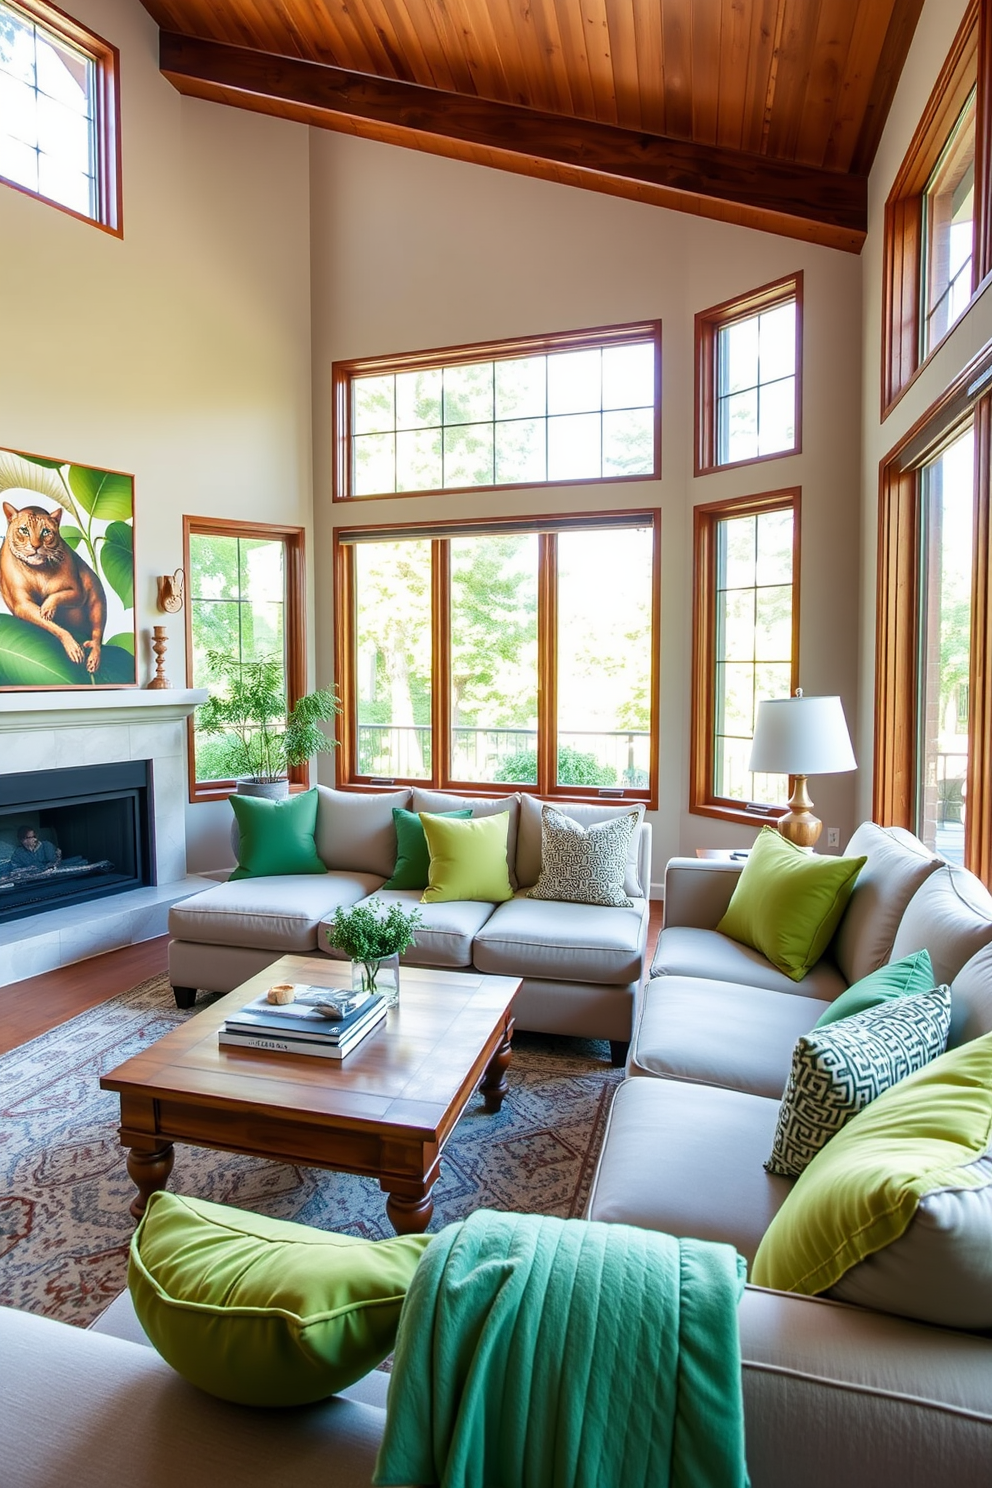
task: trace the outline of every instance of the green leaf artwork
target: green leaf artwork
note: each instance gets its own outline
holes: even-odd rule
[[[0,494],[7,511],[0,510],[0,689],[135,685],[137,681],[134,630],[133,479],[127,475],[0,448]],[[26,562],[22,544],[31,541],[24,524],[32,525],[34,541],[48,550],[44,566]],[[11,538],[11,513],[27,512],[17,526],[26,530]],[[91,674],[86,666],[96,653],[99,641],[100,667]],[[82,647],[83,660],[72,660]],[[58,508],[66,517],[59,523]],[[44,521],[51,512],[57,520]]]
[[[107,527],[101,552],[101,563],[106,578],[126,609],[133,608],[133,540],[131,527],[122,521],[114,521]]]

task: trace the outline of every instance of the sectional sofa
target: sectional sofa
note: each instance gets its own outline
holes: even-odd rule
[[[790,982],[756,954],[715,930],[740,871],[736,865],[675,859],[666,873],[666,919],[628,1057],[628,1076],[616,1094],[586,1216],[732,1242],[748,1259],[791,1185],[763,1171],[794,1041],[845,986],[884,962],[926,947],[938,978],[950,982],[954,1003],[951,1043],[961,1043],[992,1030],[992,899],[973,875],[935,859],[909,834],[864,824],[846,849],[868,859],[829,952],[802,983]],[[377,1372],[318,1408],[267,1413],[225,1405],[184,1384],[144,1342],[125,1293],[88,1333],[35,1316],[1,1310],[0,1460],[14,1488],[100,1488],[119,1479],[143,1488],[237,1482],[241,1488],[285,1488],[332,1473],[336,1488],[369,1484],[382,1427],[387,1376]],[[739,1311],[748,1460],[752,1488],[937,1488],[987,1488],[992,1470],[992,1338],[918,1322],[846,1300],[809,1298],[748,1286]]]
[[[225,882],[181,901],[170,912],[169,974],[179,1006],[192,1006],[197,989],[227,993],[286,953],[329,954],[324,935],[336,908],[362,902],[372,896],[419,910],[424,922],[404,960],[408,964],[518,976],[523,980],[513,1004],[518,1028],[611,1040],[616,1061],[622,1063],[629,1043],[639,988],[643,979],[651,866],[651,829],[641,807],[555,802],[585,827],[635,809],[640,813],[628,855],[625,886],[630,909],[527,898],[541,871],[541,800],[525,794],[471,799],[417,788],[383,792],[343,792],[319,786],[315,841],[326,875],[265,876]],[[440,813],[467,807],[477,816],[509,812],[508,866],[515,897],[501,904],[462,901],[422,905],[415,889],[383,890],[398,856],[393,809]]]

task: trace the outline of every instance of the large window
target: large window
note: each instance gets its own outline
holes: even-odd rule
[[[24,0],[16,5],[0,0],[0,177],[15,186],[115,232],[120,232],[117,91],[118,53],[112,47],[42,0]]]
[[[758,701],[792,695],[798,679],[799,491],[790,489],[754,498],[708,504],[695,509],[695,587],[691,801],[693,811],[747,822],[785,810],[789,793],[787,776],[753,775],[748,768]]]
[[[979,42],[981,6],[972,0],[889,194],[885,211],[883,287],[882,410],[884,417],[970,303],[975,288],[989,269],[989,205],[984,177],[976,171],[976,141],[990,108],[988,69],[978,61],[991,55]]]
[[[469,528],[447,523],[426,530],[340,529],[336,535],[338,677],[345,704],[345,724],[339,763],[343,783],[418,781],[457,788],[528,789],[547,794],[657,799],[657,677],[659,548],[657,511],[488,523]]]
[[[696,474],[793,453],[801,450],[801,408],[802,274],[798,274],[696,315]]]
[[[303,599],[303,529],[187,517],[184,521],[185,559],[187,582],[187,673],[190,686],[223,691],[243,664],[271,660],[279,665],[281,692],[290,708],[305,690]],[[190,799],[214,799],[234,790],[231,741],[225,734],[199,732],[197,713],[190,721]],[[292,782],[306,784],[305,768],[290,772]]]
[[[992,885],[992,551],[990,547],[990,450],[992,439],[992,346],[989,342],[883,461],[879,508],[875,691],[874,819],[912,829],[943,858],[962,863]]]
[[[335,364],[336,499],[653,477],[660,473],[660,324],[650,323]]]

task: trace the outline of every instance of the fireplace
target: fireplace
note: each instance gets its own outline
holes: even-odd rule
[[[150,761],[133,760],[116,763],[0,775],[0,923],[154,884],[155,880],[152,826]]]

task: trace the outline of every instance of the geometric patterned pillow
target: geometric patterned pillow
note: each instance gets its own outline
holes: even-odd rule
[[[929,992],[900,997],[800,1036],[793,1050],[792,1067],[780,1108],[771,1157],[763,1164],[768,1173],[797,1178],[813,1158],[853,1115],[907,1075],[923,1067],[944,1051],[950,1023],[951,997],[948,986],[940,986]]]
[[[542,864],[538,881],[528,892],[528,897],[544,900],[576,902],[617,907],[632,907],[625,892],[627,855],[632,833],[641,815],[635,810],[586,828],[549,805],[542,807]]]

